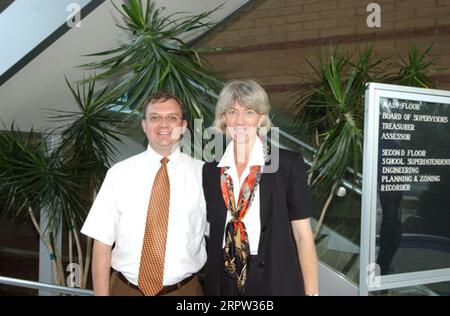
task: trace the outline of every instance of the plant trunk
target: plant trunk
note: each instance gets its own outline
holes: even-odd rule
[[[80,241],[78,233],[75,225],[72,223],[73,232],[76,245],[77,249],[78,258],[78,262],[80,274],[79,276],[82,280],[83,276],[83,270],[84,272],[83,265],[83,255]],[[80,286],[81,288],[81,283]]]
[[[65,286],[65,273],[62,262],[61,255],[63,254],[59,254],[55,246],[54,241],[51,234],[53,233],[50,233],[50,243],[54,253],[56,261],[57,271],[59,279],[59,281],[58,285]]]
[[[319,233],[324,220],[325,215],[327,210],[328,209],[334,195],[335,189],[337,185],[337,183],[335,183],[332,187],[330,193],[330,194],[322,209],[320,217],[318,222],[317,223],[314,235],[314,238],[315,240]]]
[[[31,207],[28,207],[28,212],[34,226],[38,233],[39,233],[40,237],[45,244],[47,248],[50,255],[51,263],[52,267],[52,271],[54,279],[56,285],[60,285],[60,280],[59,275],[57,271],[56,258],[57,254],[53,252],[53,248],[48,240],[43,233],[40,226],[37,221],[34,215]]]
[[[318,129],[315,129],[315,137],[316,147],[319,148],[320,146],[320,139]]]
[[[73,250],[72,248],[73,244],[72,233],[69,229],[68,234],[68,239],[69,259],[69,263],[72,263],[73,261]]]
[[[88,278],[90,265],[92,253],[92,240],[89,236],[87,239],[86,256],[84,271],[81,287],[82,289],[86,288],[87,284],[87,280]]]

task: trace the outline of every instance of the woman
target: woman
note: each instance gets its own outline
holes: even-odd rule
[[[318,295],[317,260],[309,219],[312,214],[311,200],[307,188],[305,169],[303,159],[298,153],[273,147],[271,151],[272,160],[280,162],[275,172],[267,173],[270,163],[263,142],[265,134],[261,131],[270,129],[271,123],[269,117],[270,106],[266,92],[255,82],[251,80],[228,82],[220,93],[215,116],[215,126],[232,138],[220,162],[205,163],[203,170],[203,186],[207,207],[207,216],[210,227],[205,287],[205,295],[246,295],[250,296],[271,295]]]

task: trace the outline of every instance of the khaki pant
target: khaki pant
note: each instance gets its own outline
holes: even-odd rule
[[[144,296],[142,292],[138,289],[123,281],[119,276],[118,272],[114,271],[111,276],[110,281],[110,296]],[[199,281],[196,275],[190,281],[183,285],[181,287],[161,296],[202,296],[203,292]]]

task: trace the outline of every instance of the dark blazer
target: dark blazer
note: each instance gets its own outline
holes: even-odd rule
[[[264,275],[262,287],[263,295],[304,295],[303,283],[299,261],[290,221],[310,217],[312,213],[312,205],[307,185],[305,166],[303,159],[300,154],[279,148],[279,169],[274,173],[263,173],[260,183],[260,206],[261,232],[258,251],[258,257],[260,261],[257,265]],[[207,219],[210,224],[210,231],[207,249],[208,256],[204,289],[206,295],[220,295],[220,275],[224,268],[221,263],[224,231],[226,216],[226,207],[220,190],[220,170],[217,166],[217,161],[203,165],[203,186],[207,209]]]

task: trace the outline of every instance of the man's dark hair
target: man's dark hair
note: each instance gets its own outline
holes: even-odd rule
[[[166,100],[172,99],[176,101],[180,106],[180,107],[182,114],[182,119],[184,120],[186,116],[185,114],[185,110],[184,105],[181,100],[172,94],[168,92],[164,91],[160,91],[155,93],[151,95],[145,100],[143,108],[143,117],[145,120],[146,116],[146,112],[149,105],[152,104],[163,102],[168,101]]]

